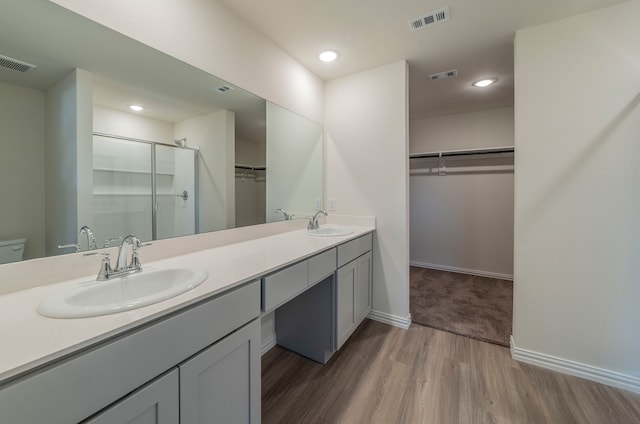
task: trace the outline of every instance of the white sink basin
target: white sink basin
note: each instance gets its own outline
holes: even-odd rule
[[[181,267],[144,270],[138,273],[102,281],[89,281],[80,283],[59,292],[53,294],[42,301],[38,309],[41,315],[54,318],[80,318],[111,314],[142,307],[177,296],[196,287],[206,280],[208,276],[207,271],[197,268]]]
[[[307,230],[307,234],[314,236],[321,237],[344,236],[352,233],[353,231],[351,229],[343,227],[321,226],[320,228],[313,230]]]

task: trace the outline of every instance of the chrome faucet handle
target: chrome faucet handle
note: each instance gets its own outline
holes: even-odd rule
[[[98,275],[96,279],[98,281],[103,281],[108,279],[112,275],[113,271],[111,267],[110,260],[110,256],[108,252],[93,252],[89,253],[86,253],[82,256],[102,256],[102,260],[100,268]]]
[[[132,256],[137,262],[138,255],[138,251],[139,249],[145,247],[150,246],[153,244],[149,242],[143,243],[139,241],[141,240],[137,240],[137,243],[134,244],[132,248]]]
[[[145,243],[141,243],[139,239],[135,239],[138,241],[133,244],[132,250],[131,263],[129,266],[129,269],[137,271],[142,271],[142,266],[139,260],[138,251],[140,248],[150,246],[153,244],[149,242]]]
[[[81,247],[79,244],[65,244],[63,245],[57,245],[58,249],[73,248],[71,247],[75,248],[75,252],[79,252]]]

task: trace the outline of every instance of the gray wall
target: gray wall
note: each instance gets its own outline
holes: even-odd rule
[[[44,170],[44,130],[45,110],[44,93],[38,90],[0,83],[0,127],[2,131],[0,138],[0,191],[4,197],[0,202],[0,240],[7,240],[19,238],[27,238],[24,258],[29,259],[44,256],[44,236],[45,208],[44,189],[45,185]]]

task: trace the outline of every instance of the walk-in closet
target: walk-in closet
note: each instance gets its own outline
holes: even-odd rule
[[[513,141],[513,107],[501,108],[421,119],[411,120],[410,155],[410,307],[413,322],[489,342],[508,346],[512,323],[513,283],[514,152]]]

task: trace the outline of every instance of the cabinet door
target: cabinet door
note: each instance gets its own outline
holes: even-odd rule
[[[369,252],[357,259],[356,284],[356,292],[355,305],[357,321],[356,325],[360,323],[367,315],[371,309],[371,288],[372,276],[371,272],[372,268],[372,256],[371,252]]]
[[[180,424],[210,424],[214,423],[235,424],[253,424],[260,423],[260,392],[260,320],[257,319],[191,358],[179,366],[180,372]]]
[[[175,369],[142,387],[97,415],[83,422],[83,424],[110,424],[114,423],[125,424],[174,424],[179,422],[179,383],[178,370]]]
[[[356,276],[357,272],[356,261],[353,261],[338,269],[337,285],[336,292],[336,313],[337,349],[341,347],[355,329],[356,323],[356,316],[354,306],[356,295]]]

